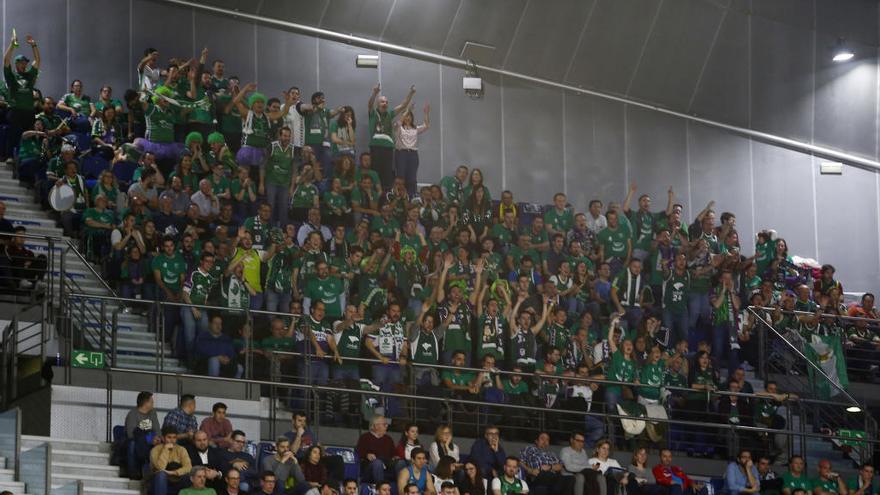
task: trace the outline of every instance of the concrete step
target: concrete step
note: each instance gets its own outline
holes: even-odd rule
[[[62,463],[75,463],[80,465],[97,466],[109,466],[110,460],[110,453],[104,452],[77,451],[71,450],[61,450],[53,448],[53,466]]]
[[[43,212],[37,210],[22,214],[14,214],[7,210],[5,217],[7,219],[15,226],[22,225],[30,232],[32,228],[57,228],[55,220],[39,217],[38,215]]]
[[[140,487],[140,482],[130,480],[126,478],[107,476],[76,474],[53,473],[52,478],[53,484],[57,483],[63,485],[77,481],[82,481],[85,487],[89,489],[97,488],[110,489],[115,493],[120,493],[120,490],[138,490]]]
[[[83,495],[142,495],[139,489],[111,489],[88,486],[84,486]],[[55,490],[63,487],[63,484],[53,484],[51,489]]]
[[[121,469],[117,466],[92,464],[76,462],[59,462],[55,460],[55,454],[53,450],[53,460],[52,465],[53,479],[56,474],[85,474],[97,477],[117,478]]]
[[[5,457],[0,457],[0,469],[4,469],[8,466],[7,465],[6,463],[7,461]]]
[[[158,366],[154,358],[151,364],[138,361],[130,361],[123,359],[129,356],[118,356],[118,362],[116,366],[119,368],[148,371],[156,371]],[[177,364],[169,364],[170,360],[166,358],[166,362],[163,368],[163,372],[176,373],[189,373],[190,370]]]
[[[5,482],[10,482],[15,481],[14,478],[15,474],[13,469],[0,469],[0,483]]]
[[[25,484],[22,482],[8,481],[2,481],[0,484],[0,492],[5,491],[9,491],[16,495],[25,493]]]
[[[22,435],[22,450],[25,450],[36,447],[44,443],[51,443],[54,450],[93,452],[111,453],[111,445],[106,442],[80,440],[60,439],[56,439],[42,436]]]
[[[32,205],[39,206],[34,199],[33,193],[24,188],[21,188],[14,192],[0,192],[0,201],[4,202],[8,205],[12,204],[27,205]]]

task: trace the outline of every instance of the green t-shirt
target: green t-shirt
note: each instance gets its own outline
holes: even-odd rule
[[[294,208],[313,208],[315,205],[315,199],[319,197],[319,189],[312,183],[301,183],[295,188],[291,201],[291,206]]]
[[[73,93],[68,93],[63,97],[62,102],[67,106],[74,109],[79,115],[88,116],[91,110],[89,97],[85,95],[77,96]]]
[[[343,214],[349,210],[348,201],[344,195],[333,191],[326,191],[322,197],[323,203],[326,207],[326,211],[327,213]],[[337,213],[333,210],[338,210],[339,213]]]
[[[573,227],[573,215],[572,211],[568,209],[564,209],[561,213],[554,207],[543,215],[544,223],[549,226],[555,231],[565,233]]]
[[[291,183],[293,163],[293,155],[294,147],[291,143],[285,148],[281,146],[280,142],[276,141],[271,144],[270,153],[265,166],[265,179],[266,183],[279,186],[289,187]]]
[[[629,212],[629,218],[634,228],[633,237],[633,249],[641,249],[646,251],[650,250],[652,240],[653,240],[655,228],[662,217],[665,217],[665,213],[653,213],[634,210]]]
[[[369,115],[369,122],[371,139],[369,145],[373,146],[393,148],[394,144],[392,129],[392,124],[395,114],[394,109],[390,108],[385,113],[381,113],[375,108]]]
[[[326,315],[329,318],[341,318],[343,310],[342,304],[343,286],[342,282],[338,277],[330,276],[322,280],[317,277],[311,278],[307,284],[303,296],[311,298],[313,305],[315,301],[322,301],[325,303]]]
[[[555,347],[561,351],[564,351],[567,347],[571,337],[570,329],[564,326],[554,322],[546,325],[542,332],[549,346]]]
[[[94,233],[102,231],[107,232],[107,229],[96,228],[90,227],[86,222],[86,220],[90,219],[101,223],[113,225],[114,224],[115,216],[114,212],[106,208],[101,213],[95,208],[90,208],[85,210],[82,217],[82,222],[85,228],[85,233]]]
[[[177,253],[170,257],[163,253],[153,258],[151,265],[151,270],[154,271],[158,270],[161,278],[166,287],[172,291],[177,291],[180,289],[181,275],[185,274],[187,266],[185,261],[181,255]]]
[[[339,353],[343,358],[348,357],[352,357],[356,358],[360,356],[362,341],[362,334],[364,325],[360,323],[354,323],[354,324],[344,328],[337,334],[337,349]]]
[[[348,135],[348,128],[346,127],[340,128],[337,118],[329,123],[329,135],[336,133],[338,138],[348,141],[352,137]],[[354,154],[354,149],[352,146],[348,145],[341,146],[331,141],[331,154],[336,155],[342,152]]]
[[[97,111],[102,113],[104,109],[108,107],[113,108],[117,110],[123,108],[122,102],[117,99],[111,99],[110,102],[105,102],[99,98],[94,104]],[[117,112],[117,118],[120,116]]]
[[[292,289],[292,275],[295,265],[295,259],[299,248],[295,246],[288,247],[286,246],[276,252],[268,262],[267,279],[266,287],[278,293],[289,293]]]
[[[216,281],[211,273],[203,273],[199,267],[190,274],[190,275],[184,286],[184,292],[188,294],[192,303],[198,305],[206,304],[210,292]]]
[[[527,394],[529,391],[528,385],[525,381],[521,381],[514,385],[510,379],[503,379],[502,382],[504,392],[508,395],[518,395]]]
[[[159,143],[170,143],[174,141],[174,134],[175,114],[170,110],[163,110],[157,105],[150,103],[145,113],[146,125],[146,137],[149,141]]]
[[[621,350],[618,350],[611,355],[611,361],[607,375],[608,379],[613,381],[630,382],[634,380],[636,371],[634,359],[626,360]],[[608,385],[608,390],[619,392],[621,391],[621,385]]]
[[[207,488],[197,489],[190,487],[191,488],[186,488],[180,491],[178,495],[216,495],[216,491],[212,488]]]
[[[664,383],[665,365],[664,361],[661,360],[653,364],[646,362],[639,371],[639,383],[646,386],[638,387],[638,394],[647,399],[656,400],[660,400],[660,388],[657,388]]]
[[[447,202],[457,204],[462,203],[464,199],[463,194],[463,189],[462,185],[455,176],[446,176],[441,179],[440,184],[441,187],[444,192],[445,198]]]
[[[663,308],[668,310],[672,313],[677,315],[686,313],[688,310],[688,302],[687,295],[689,291],[690,281],[690,275],[687,271],[682,275],[676,275],[674,271],[669,274],[663,286]]]
[[[233,201],[244,204],[251,203],[249,192],[253,192],[256,197],[256,186],[252,180],[248,186],[248,190],[242,196],[240,200],[236,199],[236,195],[240,193],[243,189],[241,180],[239,178],[235,178],[231,183],[230,187],[230,191],[233,197]]]
[[[212,188],[212,192],[216,195],[216,194],[220,194],[230,190],[230,181],[224,176],[220,176],[218,177],[211,173],[207,178],[211,184]]]
[[[205,90],[199,83],[196,87],[196,92],[195,99],[192,101],[199,102],[205,100],[206,104],[195,105],[189,114],[189,121],[194,122],[210,124],[213,122],[213,106],[210,99],[205,99],[206,94]]]
[[[709,385],[716,386],[715,376],[712,369],[701,370],[697,369],[695,371],[693,380],[691,386],[698,384],[701,385]],[[706,400],[706,394],[705,390],[695,390],[694,392],[690,392],[689,395],[692,399],[699,400]]]
[[[458,374],[451,370],[443,370],[441,373],[441,381],[445,382],[446,380],[450,381],[454,385],[460,385],[458,386],[468,385],[473,381],[475,377],[474,373],[462,371],[458,373]]]
[[[622,260],[626,259],[628,251],[627,241],[629,236],[626,230],[618,226],[616,229],[606,228],[599,232],[597,236],[597,241],[604,249],[604,256],[606,260],[610,258],[618,258]]]
[[[305,136],[304,140],[305,144],[315,146],[321,147],[325,142],[329,142],[329,126],[328,122],[330,118],[330,111],[325,108],[316,108],[311,112],[305,113],[303,117]]]
[[[39,73],[38,69],[31,65],[25,71],[21,73],[14,69],[14,62],[9,65],[4,67],[4,74],[7,86],[9,90],[13,108],[20,110],[34,111],[34,99],[33,92],[37,78]]]
[[[496,239],[496,245],[506,246],[514,243],[516,239],[516,233],[514,229],[507,229],[503,224],[499,223],[492,226],[490,230],[490,237]]]
[[[803,473],[798,477],[794,477],[790,472],[787,472],[782,475],[783,489],[788,489],[792,491],[797,489],[801,489],[808,493],[811,493],[814,487],[812,480]]]
[[[27,138],[21,139],[19,147],[19,160],[22,162],[29,159],[36,159],[40,157],[42,153],[42,146],[43,138],[38,136],[35,136]]]
[[[771,240],[763,243],[756,243],[755,250],[755,261],[757,269],[757,275],[761,277],[769,267],[770,264],[774,259],[776,247],[776,242]]]
[[[270,336],[262,339],[259,344],[259,348],[267,351],[290,352],[295,351],[295,343],[293,338],[285,336],[283,337],[274,337]]]
[[[370,232],[377,232],[384,238],[394,238],[396,233],[400,228],[398,221],[393,217],[386,220],[380,216],[372,219],[370,227]]]

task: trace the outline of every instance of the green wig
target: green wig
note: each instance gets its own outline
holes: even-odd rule
[[[185,147],[189,147],[192,142],[202,143],[203,139],[202,135],[198,132],[193,131],[187,134],[185,138]]]
[[[162,96],[171,98],[175,94],[171,88],[164,86],[160,86],[153,92],[155,93],[152,99],[153,103],[156,104],[160,101]]]
[[[261,101],[265,104],[267,100],[266,96],[258,92],[253,92],[248,98],[248,107],[252,107],[257,101]]]
[[[209,134],[208,139],[208,144],[225,144],[225,140],[223,135],[219,132],[216,132],[216,131]]]

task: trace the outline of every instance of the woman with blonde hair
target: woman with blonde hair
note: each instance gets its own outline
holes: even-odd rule
[[[625,471],[617,460],[611,457],[612,449],[611,442],[607,439],[602,439],[597,442],[594,449],[593,456],[588,460],[588,464],[597,472],[599,495],[615,495],[619,486],[627,486],[629,481],[628,473]]]
[[[436,467],[442,457],[446,456],[451,457],[455,462],[453,470],[458,468],[458,464],[460,460],[460,454],[459,447],[453,441],[452,431],[450,425],[441,425],[436,429],[434,441],[430,446],[429,450],[430,456],[430,465],[433,471]]]

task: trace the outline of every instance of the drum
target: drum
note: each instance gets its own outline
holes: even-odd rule
[[[61,212],[68,211],[73,207],[75,200],[75,193],[72,187],[67,184],[61,184],[53,187],[50,191],[48,200],[51,207],[55,210]]]

